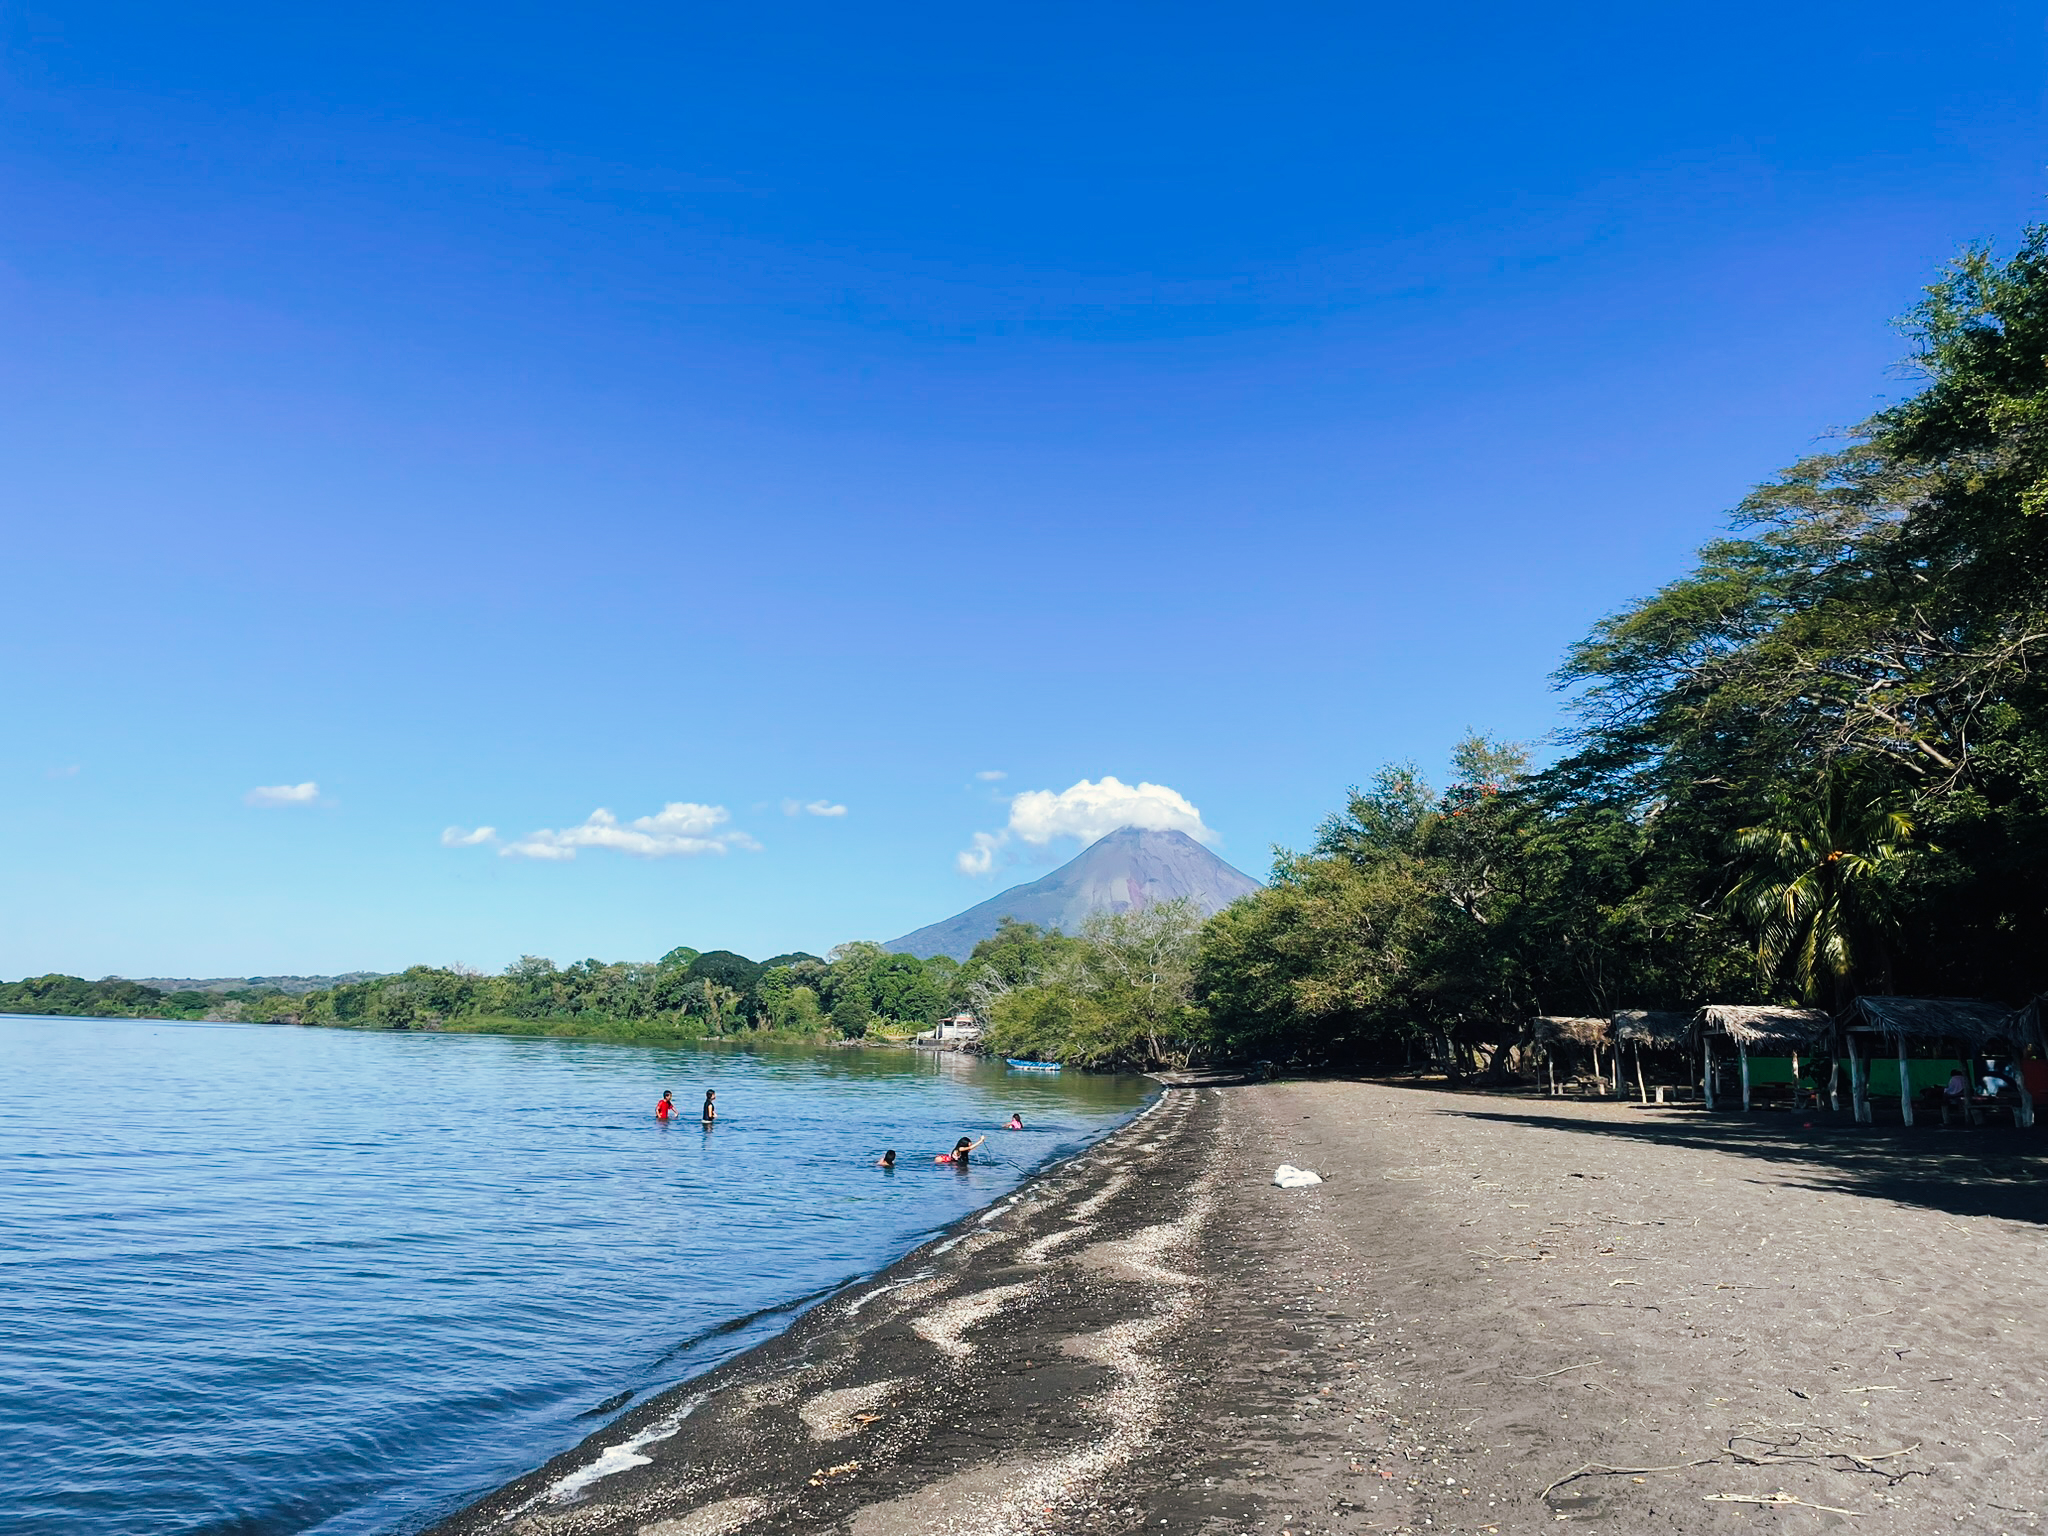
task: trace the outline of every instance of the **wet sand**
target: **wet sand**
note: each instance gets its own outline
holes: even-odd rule
[[[907,1533],[1533,1531],[1572,1522],[1617,1531],[2038,1531],[2048,1499],[2047,1156],[2018,1133],[1836,1130],[1780,1114],[1741,1118],[1610,1104],[1488,1098],[1355,1083],[1176,1087],[1145,1117],[716,1372],[632,1411],[582,1445],[435,1529],[454,1533]],[[1281,1161],[1317,1169],[1328,1182],[1292,1192],[1269,1183]]]

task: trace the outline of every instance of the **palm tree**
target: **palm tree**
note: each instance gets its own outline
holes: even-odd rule
[[[1770,824],[1739,829],[1734,844],[1751,865],[1729,895],[1730,908],[1756,933],[1758,970],[1767,988],[1782,978],[1795,982],[1805,1002],[1816,1002],[1825,984],[1838,1004],[1870,947],[1881,976],[1889,967],[1879,936],[1886,922],[1890,879],[1910,855],[1915,831],[1912,815],[1872,793],[1859,790],[1839,765],[1830,765],[1811,799],[1782,799]]]

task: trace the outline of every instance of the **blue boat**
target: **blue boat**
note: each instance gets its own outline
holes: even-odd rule
[[[1061,1071],[1062,1063],[1050,1063],[1010,1058],[1006,1058],[1006,1065],[1012,1069],[1054,1072]]]

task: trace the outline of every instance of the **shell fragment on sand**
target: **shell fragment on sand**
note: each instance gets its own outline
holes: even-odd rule
[[[1289,1164],[1282,1164],[1276,1170],[1272,1181],[1274,1185],[1283,1188],[1301,1188],[1323,1183],[1321,1176],[1311,1170],[1297,1168]]]

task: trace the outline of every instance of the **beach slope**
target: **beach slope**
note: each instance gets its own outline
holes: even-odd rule
[[[784,1336],[627,1415],[577,1448],[436,1528],[453,1533],[892,1533],[1536,1531],[1576,1522],[1617,1531],[2037,1531],[2048,1474],[2048,1332],[2037,1320],[2047,1207],[2043,1156],[2014,1134],[1912,1137],[1552,1100],[1503,1100],[1344,1082],[1176,1086],[1141,1118],[883,1274],[812,1310]],[[1317,1169],[1325,1184],[1287,1191],[1270,1182],[1279,1162]]]

